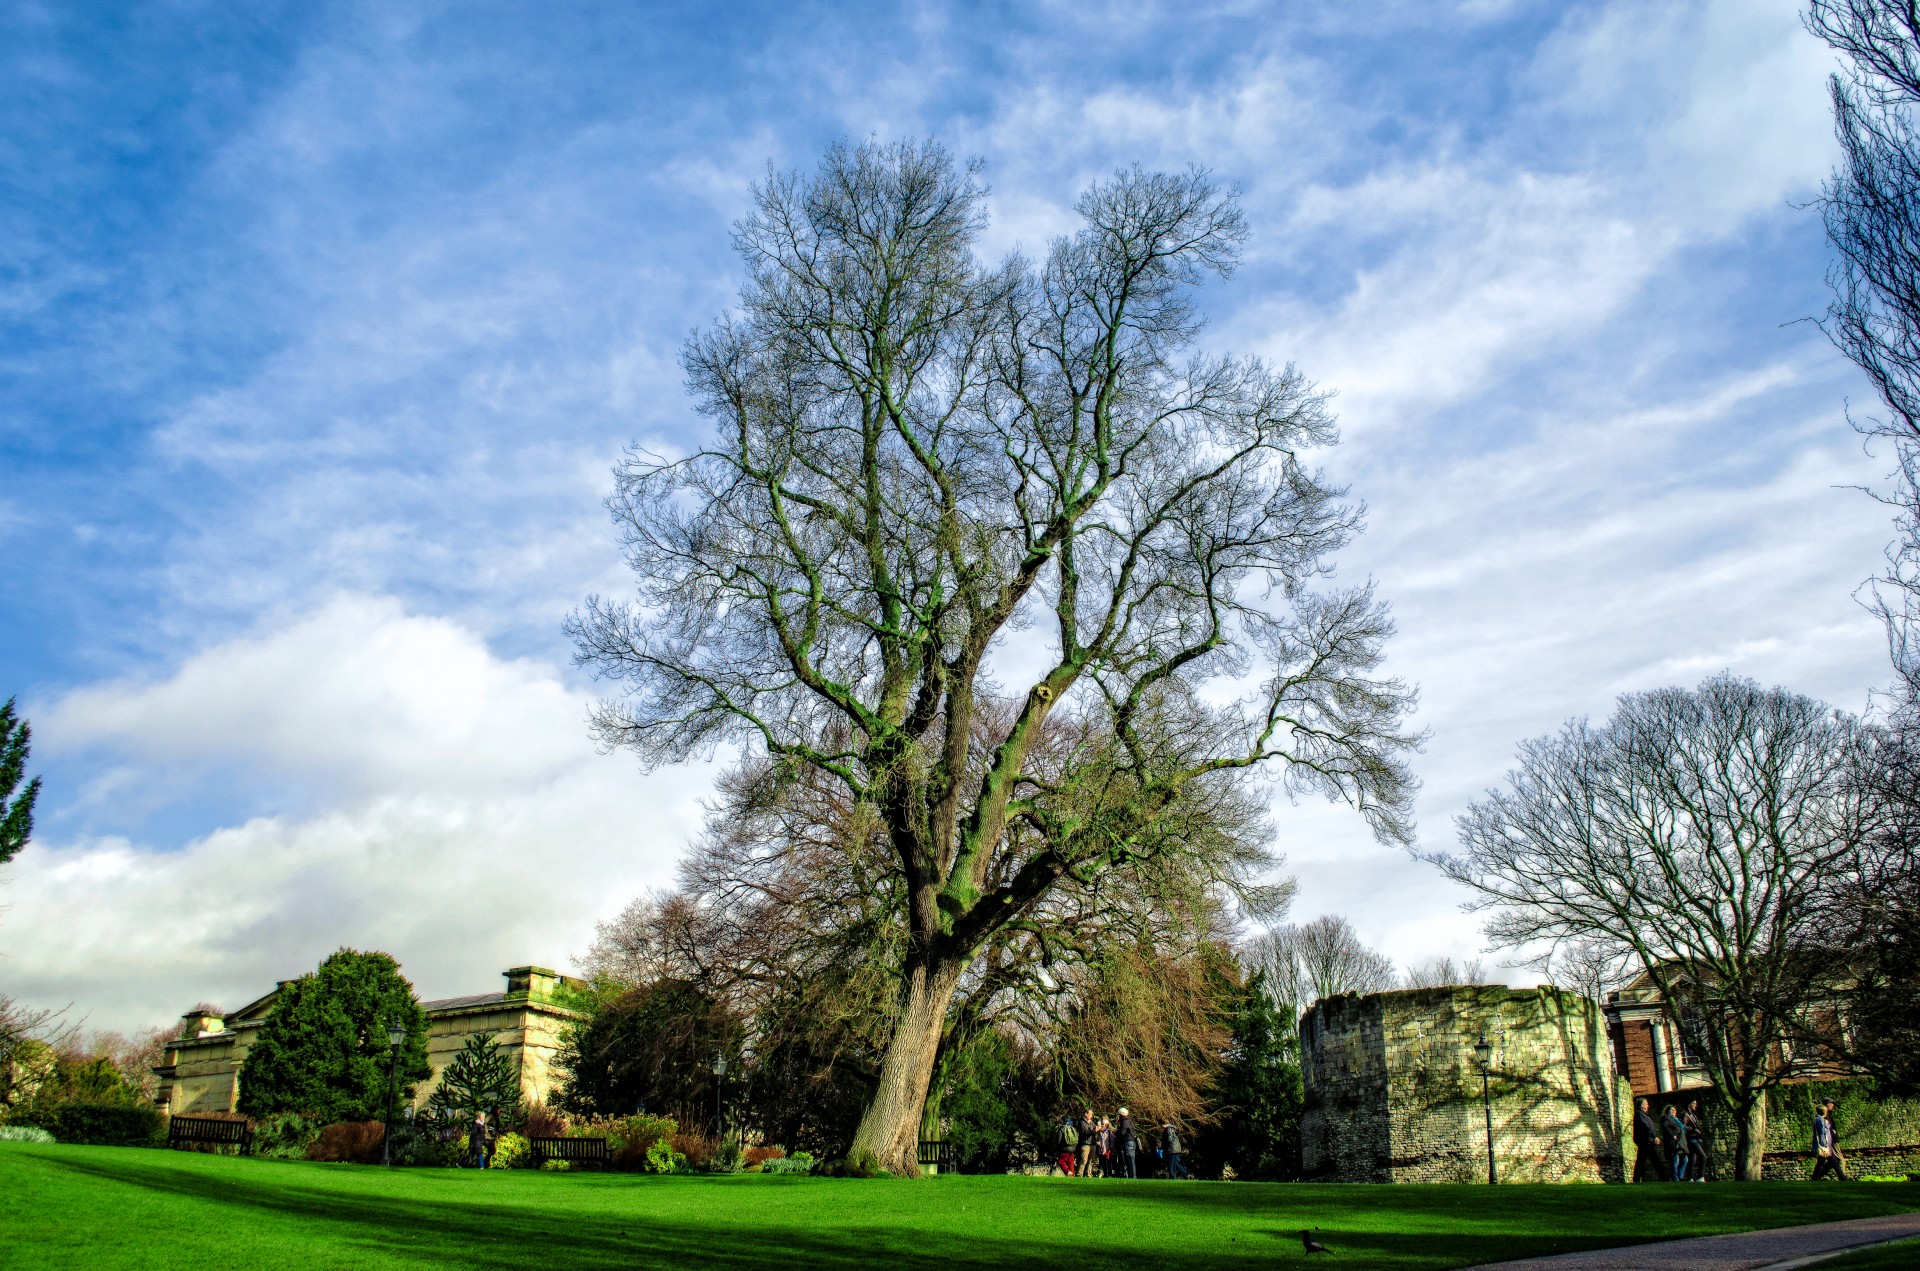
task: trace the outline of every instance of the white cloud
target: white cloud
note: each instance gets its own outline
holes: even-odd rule
[[[224,772],[251,788],[291,788],[318,808],[252,817],[199,836],[177,849],[110,836],[38,840],[11,865],[0,932],[0,965],[12,993],[47,1006],[73,1002],[98,1025],[123,1027],[162,1022],[204,997],[231,1007],[344,944],[393,952],[426,996],[493,990],[504,967],[527,962],[564,965],[587,944],[593,924],[645,888],[664,884],[699,817],[700,770],[642,779],[628,757],[597,754],[585,731],[586,696],[564,688],[553,667],[496,658],[475,635],[446,620],[409,616],[387,598],[345,596],[287,625],[197,653],[161,682],[91,685],[43,711],[37,742],[55,759],[85,748],[117,757],[117,781],[96,797],[146,799],[199,775]]]

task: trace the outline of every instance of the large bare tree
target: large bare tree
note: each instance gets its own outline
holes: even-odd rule
[[[882,823],[906,917],[896,1010],[877,1090],[853,1143],[893,1169],[915,1173],[915,1140],[950,1001],[995,934],[1032,913],[1065,881],[1139,870],[1187,841],[1163,828],[1247,770],[1270,765],[1294,786],[1349,800],[1386,840],[1408,838],[1407,686],[1377,673],[1390,621],[1369,589],[1324,586],[1330,555],[1356,532],[1359,512],[1308,465],[1336,436],[1322,399],[1297,373],[1238,358],[1187,355],[1198,325],[1188,294],[1205,275],[1229,272],[1246,231],[1235,201],[1204,175],[1125,172],[1086,191],[1076,207],[1083,227],[1033,264],[1017,255],[988,268],[972,252],[985,220],[983,188],[931,143],[832,148],[814,176],[770,176],[735,238],[750,275],[738,309],[687,345],[690,390],[715,426],[710,444],[679,459],[632,453],[611,502],[639,588],[629,604],[592,598],[572,626],[583,662],[626,688],[597,714],[598,735],[659,765],[737,741],[830,775]],[[1037,739],[1057,719],[1076,737],[1043,765],[1031,762]]]
[[[1920,709],[1920,132],[1913,113],[1920,100],[1920,7],[1908,0],[1810,0],[1806,26],[1846,58],[1844,69],[1830,77],[1829,89],[1843,162],[1823,187],[1820,207],[1835,261],[1827,276],[1834,295],[1821,325],[1837,347],[1866,373],[1886,410],[1885,415],[1855,415],[1857,428],[1890,441],[1897,466],[1888,500],[1898,513],[1898,533],[1888,552],[1889,569],[1877,594],[1907,710]]]
[[[1249,972],[1264,971],[1266,987],[1276,1006],[1293,1025],[1319,999],[1349,993],[1372,994],[1396,987],[1392,960],[1365,945],[1347,919],[1338,915],[1323,915],[1305,923],[1273,926],[1260,931],[1241,946],[1240,957]]]
[[[1845,975],[1844,952],[1821,946],[1816,920],[1835,883],[1850,874],[1871,831],[1872,810],[1856,779],[1873,739],[1863,724],[1806,697],[1722,675],[1691,691],[1674,688],[1623,696],[1606,725],[1572,721],[1558,735],[1526,742],[1505,789],[1491,792],[1459,818],[1461,853],[1434,858],[1451,877],[1480,893],[1493,944],[1524,950],[1569,943],[1649,976],[1713,1079],[1715,1095],[1735,1118],[1739,1177],[1758,1180],[1765,1143],[1765,1091],[1790,1071],[1786,1049],[1826,975]]]

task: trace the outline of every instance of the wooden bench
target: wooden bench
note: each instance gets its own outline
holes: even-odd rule
[[[918,1144],[917,1163],[922,1167],[932,1167],[935,1172],[955,1170],[959,1163],[959,1154],[954,1145],[946,1141],[921,1140]]]
[[[168,1149],[185,1149],[197,1144],[238,1145],[243,1155],[250,1154],[254,1134],[247,1120],[210,1117],[175,1116],[169,1117],[167,1144]]]
[[[551,1160],[564,1161],[574,1165],[591,1164],[604,1166],[612,1162],[607,1139],[603,1137],[536,1137],[531,1140],[531,1149],[536,1166]]]

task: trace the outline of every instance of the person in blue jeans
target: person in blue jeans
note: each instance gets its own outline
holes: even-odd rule
[[[1671,1180],[1680,1183],[1686,1180],[1689,1161],[1687,1151],[1687,1139],[1684,1125],[1674,1104],[1665,1106],[1660,1126],[1661,1140],[1671,1163]]]
[[[1127,1107],[1119,1109],[1118,1120],[1114,1128],[1114,1140],[1117,1171],[1120,1177],[1132,1179],[1137,1177],[1137,1135]]]
[[[1185,1178],[1190,1176],[1181,1161],[1182,1143],[1174,1124],[1170,1121],[1163,1125],[1162,1152],[1169,1180]]]

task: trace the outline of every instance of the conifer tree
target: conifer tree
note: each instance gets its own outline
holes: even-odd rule
[[[397,1080],[397,1101],[404,1106],[416,1084],[430,1075],[425,1043],[426,1017],[391,955],[342,948],[323,961],[315,972],[284,983],[241,1067],[239,1110],[252,1116],[294,1111],[325,1121],[379,1120],[388,1112],[390,1080]],[[387,1029],[397,1020],[408,1032],[397,1058],[389,1046]]]
[[[19,851],[31,835],[33,810],[41,785],[40,777],[35,777],[20,789],[30,751],[31,730],[28,722],[15,716],[15,700],[10,698],[0,708],[0,864],[7,862]]]
[[[428,1112],[438,1120],[470,1121],[476,1112],[485,1111],[491,1116],[514,1113],[521,1104],[521,1080],[518,1062],[508,1057],[490,1033],[470,1035],[463,1049],[442,1072],[439,1082],[428,1101]]]

